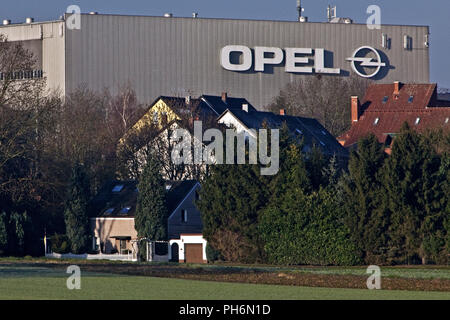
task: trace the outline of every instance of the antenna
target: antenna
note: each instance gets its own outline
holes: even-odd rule
[[[337,17],[337,12],[336,14],[337,8],[336,6],[332,7],[331,5],[328,5],[327,10],[327,14],[328,22],[329,22],[333,19]]]
[[[301,5],[301,0],[297,0],[297,8],[298,16],[298,20],[300,20],[302,16],[302,13],[303,9]]]
[[[307,22],[308,20],[308,18],[307,17],[302,15],[302,13],[304,10],[304,9],[301,5],[301,0],[297,0],[297,4],[298,20],[300,22]]]

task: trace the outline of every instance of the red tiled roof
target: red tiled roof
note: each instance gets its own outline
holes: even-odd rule
[[[398,96],[394,97],[394,84],[374,84],[367,89],[366,94],[361,103],[361,115],[357,122],[353,123],[349,131],[337,138],[346,148],[358,142],[358,140],[372,132],[381,143],[385,143],[388,136],[399,132],[405,120],[413,128],[419,131],[442,127],[445,131],[450,129],[450,109],[450,104],[446,101],[441,101],[437,99],[437,88],[436,84],[401,84]],[[383,102],[384,97],[387,97],[387,101]]]

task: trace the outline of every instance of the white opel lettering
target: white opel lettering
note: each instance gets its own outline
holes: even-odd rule
[[[326,68],[325,65],[325,56],[324,49],[315,49],[315,71],[316,73],[329,74],[340,74],[340,69],[338,68]]]
[[[250,70],[254,63],[254,72],[265,72],[265,65],[280,65],[285,59],[285,71],[289,73],[307,73],[340,74],[340,68],[329,68],[325,67],[325,50],[321,48],[314,50],[314,55],[312,48],[287,48],[283,49],[275,47],[254,47],[254,62],[251,49],[245,46],[235,45],[230,45],[222,48],[220,57],[221,65],[224,69],[231,71],[246,71]],[[240,63],[233,63],[231,60],[231,53],[241,53],[241,58]],[[310,61],[309,57],[297,55],[313,55],[315,65],[308,65]]]
[[[307,55],[312,55],[312,49],[308,48],[285,48],[286,54],[286,64],[285,68],[286,72],[291,73],[313,73],[313,68],[309,66],[297,66],[297,64],[309,64],[309,58],[304,56],[299,57],[298,54]]]
[[[284,57],[283,51],[279,48],[273,47],[255,47],[255,71],[262,72],[264,72],[265,65],[271,64],[274,65],[282,64]],[[274,56],[266,59],[265,55],[267,54],[271,54]]]
[[[221,64],[224,69],[232,71],[245,71],[249,70],[252,66],[252,54],[251,49],[245,46],[235,45],[230,45],[222,48],[221,53]],[[231,63],[230,59],[233,52],[242,54],[242,64],[237,64]]]

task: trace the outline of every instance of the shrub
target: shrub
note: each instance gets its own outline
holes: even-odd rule
[[[206,249],[206,254],[208,262],[214,262],[220,260],[221,256],[220,251],[215,249],[208,243],[207,242]]]
[[[51,239],[51,244],[52,252],[62,254],[69,253],[71,248],[69,238],[65,235],[61,235],[55,234]]]

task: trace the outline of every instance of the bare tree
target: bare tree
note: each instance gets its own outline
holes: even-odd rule
[[[161,162],[162,176],[168,180],[199,179],[207,172],[207,166],[204,164],[175,164],[172,160],[172,153],[176,143],[171,139],[176,129],[187,129],[193,137],[194,133],[194,121],[198,120],[202,121],[203,130],[220,126],[213,117],[205,113],[199,108],[200,102],[194,99],[191,103],[186,103],[183,99],[183,102],[179,101],[172,104],[170,108],[177,113],[178,119],[173,121],[168,122],[167,118],[162,118],[160,122],[156,123],[149,119],[148,123],[144,124],[138,128],[133,128],[129,130],[119,144],[118,150],[119,166],[119,176],[123,179],[137,179],[146,163],[149,153],[154,153]]]
[[[30,100],[34,100],[42,95],[45,85],[45,78],[33,78],[33,72],[36,62],[33,53],[23,47],[22,42],[9,42],[5,36],[0,33],[0,107],[8,105],[18,108],[30,107]]]
[[[313,77],[305,77],[300,80],[287,85],[267,108],[267,109],[277,114],[280,109],[285,109],[291,115],[316,118],[329,131],[336,136],[342,133],[348,129],[350,125],[350,97],[353,95],[363,96],[370,82],[364,79],[353,77],[346,78],[330,76],[319,76]]]

